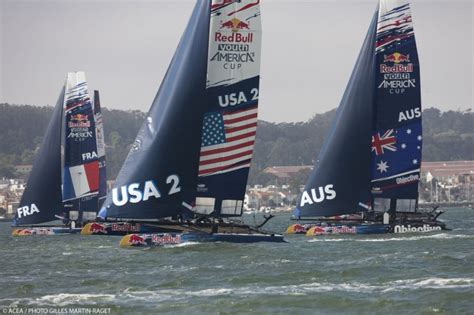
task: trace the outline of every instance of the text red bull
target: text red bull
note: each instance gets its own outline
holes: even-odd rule
[[[138,224],[122,223],[124,224],[113,223],[111,229],[115,232],[139,232],[140,230],[140,225]]]
[[[216,42],[231,43],[252,43],[253,41],[253,33],[247,33],[246,35],[239,33],[233,33],[230,35],[225,35],[219,32],[216,32],[215,35],[214,39]]]
[[[181,236],[179,235],[174,236],[170,234],[162,234],[164,235],[153,234],[152,237],[152,243],[159,245],[171,245],[180,244],[181,242]]]

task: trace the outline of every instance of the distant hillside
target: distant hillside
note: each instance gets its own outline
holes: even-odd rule
[[[269,179],[267,175],[261,172],[266,166],[281,165],[294,165],[311,164],[323,142],[328,129],[335,114],[334,110],[321,114],[317,114],[307,122],[293,123],[272,123],[264,121],[259,121],[256,144],[250,179],[250,183],[266,183]],[[52,111],[52,107],[40,107],[25,105],[18,105],[0,104],[0,177],[5,176],[9,177],[16,175],[12,166],[18,164],[30,164],[33,160],[35,148],[41,143],[42,137]],[[424,137],[423,160],[428,161],[453,160],[474,160],[474,114],[469,111],[465,112],[453,111],[442,112],[435,108],[430,108],[423,111],[423,131]],[[110,110],[104,107],[103,112],[105,133],[106,137],[108,174],[110,178],[115,178],[145,117],[145,113],[138,111],[132,111]]]

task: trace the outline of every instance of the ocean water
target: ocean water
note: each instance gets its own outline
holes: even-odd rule
[[[66,312],[77,307],[86,309],[105,308],[112,314],[301,314],[474,314],[474,209],[450,209],[441,217],[453,231],[421,234],[370,236],[331,236],[311,238],[300,235],[287,236],[287,243],[230,244],[226,243],[190,244],[156,249],[123,249],[118,247],[119,237],[67,235],[55,236],[11,237],[9,223],[0,224],[0,312],[34,309],[38,312]],[[275,231],[284,231],[289,223],[287,213],[270,220],[267,226]],[[246,220],[252,222],[250,215]]]

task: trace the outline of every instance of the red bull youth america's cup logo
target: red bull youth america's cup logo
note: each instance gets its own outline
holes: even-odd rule
[[[89,119],[89,115],[83,114],[77,113],[79,114],[71,115],[68,124],[70,131],[67,137],[74,139],[77,141],[84,141],[85,138],[93,138],[93,132],[89,129],[91,126],[91,122]]]
[[[387,89],[390,94],[403,94],[407,89],[416,87],[416,80],[411,75],[414,71],[414,67],[413,63],[410,63],[410,54],[403,54],[399,52],[395,52],[388,55],[383,55],[383,63],[380,64],[380,72],[383,76],[383,80],[378,86],[379,89]]]

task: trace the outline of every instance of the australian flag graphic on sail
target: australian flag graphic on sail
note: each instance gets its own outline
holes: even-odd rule
[[[381,194],[385,197],[389,197],[391,191],[395,190],[398,195],[403,191],[409,191],[412,185],[418,185],[420,165],[421,164],[422,132],[420,123],[412,123],[396,129],[389,129],[383,132],[376,132],[372,137],[372,153],[373,157],[372,172],[373,194]]]

